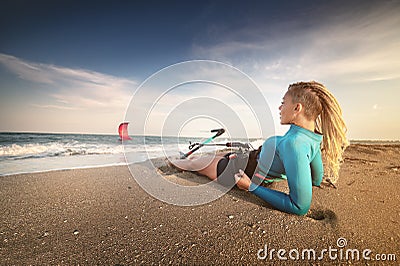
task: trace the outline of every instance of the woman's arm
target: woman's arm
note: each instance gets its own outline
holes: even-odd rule
[[[314,186],[318,186],[321,184],[323,177],[324,172],[323,167],[322,159],[321,154],[321,150],[319,149],[313,160],[311,162],[311,167],[312,185]]]
[[[239,188],[247,188],[248,190],[276,208],[282,211],[299,215],[303,215],[307,213],[311,205],[312,191],[311,172],[309,159],[308,159],[306,150],[302,148],[298,143],[292,142],[285,143],[285,144],[281,153],[285,155],[282,161],[284,164],[290,192],[286,194],[282,192],[259,186],[251,182],[249,178],[245,174],[238,180],[239,175],[237,178],[237,184]]]

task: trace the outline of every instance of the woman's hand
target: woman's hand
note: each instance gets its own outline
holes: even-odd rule
[[[246,175],[242,169],[239,169],[239,173],[236,173],[234,177],[235,179],[236,184],[238,188],[244,190],[248,191],[250,186],[251,182],[250,178]]]

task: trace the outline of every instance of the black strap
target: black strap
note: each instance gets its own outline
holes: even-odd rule
[[[249,156],[248,162],[244,171],[249,178],[252,178],[258,163],[258,161],[257,161],[259,153],[261,152],[262,146],[261,146],[256,150],[250,151]]]

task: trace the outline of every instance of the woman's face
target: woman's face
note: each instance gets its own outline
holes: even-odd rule
[[[292,123],[293,120],[295,116],[295,112],[296,104],[293,103],[292,98],[287,92],[283,98],[281,105],[279,108],[280,112],[280,123],[283,125]]]

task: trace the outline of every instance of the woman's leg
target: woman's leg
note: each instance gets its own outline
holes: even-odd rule
[[[198,173],[206,176],[212,180],[215,180],[217,177],[217,167],[219,160],[223,158],[223,156],[202,156],[200,157],[188,159],[183,159],[171,161],[172,164],[176,167],[182,170],[189,171],[194,171],[198,172]]]

